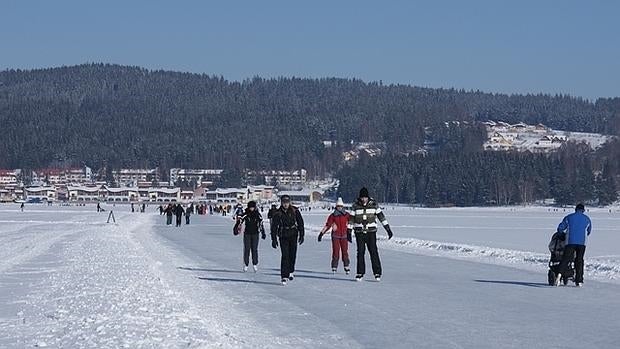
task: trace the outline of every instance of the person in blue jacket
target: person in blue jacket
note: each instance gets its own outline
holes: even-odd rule
[[[575,283],[577,287],[581,287],[583,283],[584,256],[588,237],[591,233],[592,225],[590,218],[585,213],[585,208],[583,204],[578,204],[575,209],[575,212],[566,216],[558,226],[557,231],[566,234],[565,240],[566,244],[562,260],[559,267],[560,273],[556,276],[555,285],[559,285],[563,273],[566,274],[569,262],[574,254],[575,257],[574,263],[575,271]]]

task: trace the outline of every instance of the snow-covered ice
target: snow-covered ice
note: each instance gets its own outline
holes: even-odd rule
[[[594,228],[586,254],[586,288],[546,286],[547,242],[565,212],[541,208],[428,209],[386,208],[386,213],[395,233],[395,239],[379,241],[384,273],[382,281],[355,282],[341,271],[333,276],[330,269],[330,243],[328,235],[320,244],[315,237],[329,211],[303,212],[308,228],[306,243],[299,248],[296,279],[284,287],[279,284],[279,254],[267,241],[260,241],[260,271],[243,273],[241,259],[242,238],[232,236],[232,219],[216,216],[193,216],[191,225],[178,228],[164,226],[164,218],[152,213],[129,213],[129,208],[120,205],[114,208],[118,224],[105,224],[107,213],[94,213],[94,207],[52,207],[28,205],[22,214],[16,205],[0,205],[0,347],[5,348],[199,348],[418,348],[614,348],[620,340],[619,294],[620,266],[620,212],[594,209],[590,212]],[[350,244],[353,272],[355,272],[355,246]]]

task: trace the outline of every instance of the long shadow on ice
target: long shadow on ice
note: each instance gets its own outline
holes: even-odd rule
[[[301,271],[296,269],[294,277],[302,279],[304,278],[313,279],[317,279],[335,281],[356,282],[356,280],[352,279],[346,279],[335,277],[327,277],[311,275],[300,274],[296,274]],[[267,273],[264,275],[279,276],[281,275],[278,273]],[[331,275],[333,274],[328,274]]]
[[[266,285],[274,286],[274,285],[278,286],[282,285],[278,282],[268,282],[252,280],[239,279],[227,278],[222,278],[202,277],[198,277],[198,279],[208,281],[222,282],[243,283],[255,284]]]
[[[177,268],[181,270],[194,271],[210,272],[219,273],[245,273],[241,270],[217,269],[200,268],[184,267],[179,267]]]
[[[299,269],[296,269],[295,272],[298,273],[298,272],[305,273],[313,274],[328,275],[334,275],[333,273],[329,272],[315,271]],[[269,270],[279,272],[280,270],[281,269],[271,268],[267,270]]]
[[[547,283],[525,282],[517,281],[513,281],[491,280],[474,280],[475,282],[484,283],[496,284],[513,285],[531,287],[541,288],[542,287],[550,287]]]

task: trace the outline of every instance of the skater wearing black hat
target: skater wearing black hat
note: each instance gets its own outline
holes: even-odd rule
[[[297,244],[301,245],[304,241],[304,222],[300,212],[295,206],[291,205],[290,197],[287,195],[281,196],[281,206],[274,214],[272,218],[271,231],[272,247],[277,249],[279,240],[282,255],[281,258],[281,276],[282,284],[286,286],[287,280],[293,280],[294,276],[297,248]]]
[[[375,200],[369,196],[368,190],[364,187],[360,191],[358,199],[352,207],[349,219],[349,230],[353,229],[356,238],[357,248],[357,271],[356,280],[361,281],[365,273],[365,252],[367,247],[369,251],[374,277],[379,282],[382,274],[382,268],[377,248],[376,240],[377,228],[377,219],[382,223],[390,240],[393,234],[385,216]]]

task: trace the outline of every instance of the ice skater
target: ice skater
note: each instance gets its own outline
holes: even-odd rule
[[[250,255],[251,253],[253,270],[256,273],[258,270],[259,259],[258,256],[259,234],[262,239],[266,239],[266,234],[264,229],[262,215],[257,209],[256,202],[254,201],[249,201],[245,213],[236,223],[234,229],[235,232],[240,233],[240,228],[243,224],[243,240],[244,244],[243,255],[243,271],[245,272],[249,269]]]
[[[356,280],[361,282],[366,271],[365,266],[365,252],[367,247],[370,255],[373,273],[376,281],[380,281],[382,274],[382,268],[379,256],[376,242],[377,236],[377,219],[382,223],[388,235],[389,240],[393,235],[392,231],[384,214],[374,199],[370,197],[367,188],[363,187],[359,193],[359,197],[352,207],[349,223],[355,233],[357,248],[357,269]]]
[[[304,241],[304,222],[301,213],[295,206],[291,205],[291,201],[288,195],[281,196],[281,206],[274,214],[272,218],[271,233],[272,246],[275,250],[278,246],[278,240],[281,251],[281,281],[284,286],[288,281],[294,279],[294,275],[297,250],[297,244],[301,245]]]
[[[190,217],[193,213],[193,205],[190,205],[185,211],[186,225],[189,225],[190,223]]]
[[[176,227],[181,227],[182,223],[182,218],[185,212],[181,204],[176,204],[173,210],[176,216]]]
[[[319,243],[321,241],[324,234],[331,230],[332,252],[331,266],[333,274],[337,272],[340,256],[341,255],[345,273],[348,275],[350,272],[350,261],[348,249],[348,243],[353,241],[351,232],[348,228],[349,214],[344,208],[344,204],[342,198],[338,198],[334,212],[329,215],[326,223],[320,232],[318,239]]]
[[[574,256],[575,278],[575,285],[579,287],[583,286],[583,280],[584,258],[588,236],[591,234],[592,226],[591,220],[585,213],[585,208],[583,204],[578,204],[575,209],[575,212],[566,216],[558,226],[557,231],[566,234],[565,240],[566,244],[562,260],[559,266],[560,273],[556,276],[555,284],[557,287],[562,279],[562,273],[566,274],[568,270],[568,265]]]

